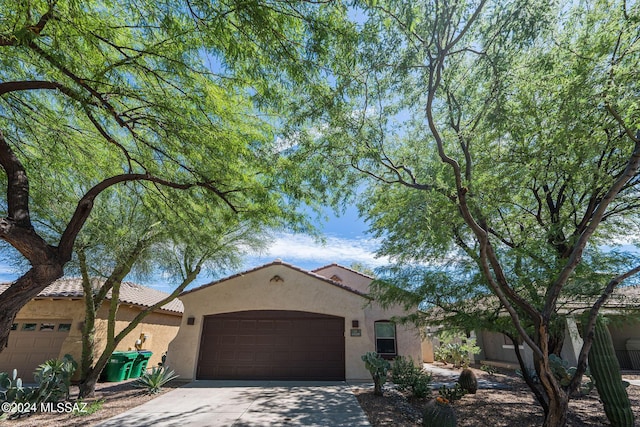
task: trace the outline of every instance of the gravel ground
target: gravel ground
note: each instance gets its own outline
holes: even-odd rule
[[[482,388],[474,395],[467,395],[455,403],[455,408],[459,427],[474,427],[541,426],[544,414],[526,385],[520,378],[509,372],[504,371],[491,375],[479,370],[474,370],[481,384],[495,387],[490,389]],[[91,415],[77,416],[67,413],[39,413],[16,420],[0,420],[0,424],[9,427],[38,427],[61,426],[70,427],[91,426],[141,404],[163,393],[187,383],[187,381],[178,379],[171,382],[163,388],[160,394],[153,396],[146,395],[141,389],[133,387],[132,380],[120,383],[98,383],[95,398],[85,400],[87,404],[104,398],[103,408]],[[394,389],[392,384],[387,383],[384,397],[373,396],[372,386],[353,387],[354,392],[373,426],[415,427],[421,425],[423,409],[429,399],[413,399]],[[594,426],[600,427],[609,425],[595,389],[589,396],[571,400],[568,427]],[[433,383],[451,383],[460,372],[439,364],[439,368],[450,370],[449,375],[438,369],[433,375]],[[640,386],[629,386],[628,391],[636,418],[636,422],[640,424]],[[625,375],[626,378],[640,380],[640,375]],[[77,394],[77,389],[72,389],[72,398]]]
[[[492,389],[481,388],[474,396],[470,394],[455,402],[454,406],[458,421],[458,427],[517,427],[540,426],[543,422],[543,411],[538,405],[533,395],[522,379],[507,371],[502,371],[490,376],[484,371],[473,369],[479,381],[495,385]],[[373,427],[385,426],[404,427],[421,426],[423,408],[430,399],[412,399],[394,389],[392,384],[387,384],[384,397],[373,396],[372,387],[360,387],[353,389],[361,405],[367,414]],[[588,396],[571,400],[567,426],[572,427],[600,427],[609,425],[597,393],[594,389]],[[631,385],[627,389],[636,418],[636,426],[640,421],[640,387]],[[444,383],[451,383],[453,377],[438,372],[433,374],[433,382]],[[640,379],[640,375],[625,375],[625,378]],[[439,365],[440,368],[450,369],[457,375],[460,371]],[[437,396],[437,390],[431,396]]]
[[[104,402],[100,410],[90,415],[79,416],[64,412],[58,413],[44,412],[35,414],[15,420],[1,420],[0,424],[7,427],[47,427],[52,426],[78,427],[91,426],[142,404],[168,391],[186,384],[188,381],[176,379],[164,386],[159,394],[153,395],[146,395],[142,389],[133,386],[133,380],[117,383],[97,383],[95,397],[84,400],[88,405],[103,398]],[[76,398],[78,391],[77,387],[72,387],[71,395],[72,399]]]

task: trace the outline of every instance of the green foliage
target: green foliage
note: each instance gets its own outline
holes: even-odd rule
[[[475,338],[468,338],[461,334],[456,334],[444,333],[440,335],[440,345],[435,349],[434,354],[435,360],[448,364],[453,364],[454,367],[468,367],[470,354],[477,354],[481,351],[479,347],[475,345]]]
[[[489,375],[493,376],[494,375],[498,372],[498,370],[495,366],[491,365],[482,364],[480,367],[481,370],[485,372]]]
[[[78,365],[71,355],[65,354],[61,360],[53,359],[47,361],[36,369],[34,376],[36,382],[40,385],[41,389],[47,393],[47,397],[44,401],[59,401],[63,399],[69,399],[71,379],[76,370]]]
[[[366,354],[361,356],[361,358],[365,363],[365,367],[370,373],[374,382],[374,394],[381,396],[383,393],[383,386],[386,382],[388,372],[391,367],[390,363],[375,352],[367,352]]]
[[[72,416],[87,416],[92,414],[101,410],[105,402],[105,399],[98,399],[100,400],[95,400],[89,403],[81,410],[75,408],[72,412]],[[80,404],[86,403],[82,399],[78,399],[77,403]]]
[[[561,387],[567,388],[570,382],[574,376],[577,369],[576,367],[570,367],[568,361],[564,360],[556,355],[554,354],[549,355],[549,360],[552,373],[559,380]],[[580,394],[585,395],[589,394],[593,389],[595,385],[589,368],[587,368],[584,375],[589,379],[580,386]]]
[[[457,382],[461,387],[462,389],[471,394],[475,394],[478,388],[478,382],[475,374],[470,368],[465,368],[461,373]]]
[[[438,394],[443,398],[452,403],[459,400],[467,394],[467,391],[461,387],[460,383],[455,383],[454,387],[447,387],[443,384],[438,390]]]
[[[4,372],[0,373],[0,403],[7,402],[21,404],[16,408],[24,410],[9,414],[8,419],[18,418],[24,415],[28,415],[40,409],[40,404],[47,402],[56,402],[69,398],[70,379],[75,371],[77,365],[71,356],[67,354],[60,360],[51,359],[40,365],[36,370],[35,375],[36,385],[31,387],[24,387],[21,378],[17,377],[17,370],[14,369],[12,375]]]
[[[425,427],[455,427],[457,424],[457,420],[454,409],[447,401],[442,398],[437,398],[430,401],[426,406],[423,415],[423,420],[422,425]]]
[[[418,398],[424,398],[430,393],[431,375],[415,364],[411,358],[407,358],[400,356],[395,359],[391,366],[391,379],[400,391],[405,391],[410,390],[412,395]]]
[[[134,386],[146,389],[147,394],[158,394],[163,386],[170,381],[178,377],[172,369],[171,371],[168,367],[162,366],[164,367],[153,367],[151,371],[143,373],[139,378],[134,381]]]
[[[634,416],[626,389],[621,377],[619,363],[615,355],[612,339],[604,320],[598,315],[595,328],[593,346],[589,355],[589,365],[601,400],[607,417],[613,427],[634,427]]]

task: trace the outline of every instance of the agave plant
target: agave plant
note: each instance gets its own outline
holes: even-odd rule
[[[168,368],[163,366],[164,367],[153,367],[151,372],[146,372],[142,375],[134,382],[134,386],[148,389],[145,391],[149,394],[157,394],[166,383],[178,377],[173,370],[169,370]]]

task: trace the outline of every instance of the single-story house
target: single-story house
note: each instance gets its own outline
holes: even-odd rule
[[[0,372],[10,372],[17,368],[19,377],[28,382],[33,379],[31,375],[38,365],[50,359],[60,358],[67,354],[73,356],[76,361],[80,361],[82,350],[82,330],[85,317],[85,307],[81,279],[58,279],[46,288],[20,310],[12,326],[7,346],[0,354]],[[116,350],[134,350],[137,339],[143,341],[142,348],[153,352],[148,366],[156,365],[166,351],[169,343],[176,335],[182,318],[183,306],[179,300],[174,300],[147,316],[118,346]],[[141,311],[164,299],[168,294],[160,291],[129,282],[122,282],[119,297],[120,302],[116,322],[116,334],[127,326],[129,322]],[[101,353],[106,345],[107,322],[110,300],[110,292],[106,300],[97,312],[96,319],[96,351]],[[0,284],[0,293],[4,292],[11,284]]]
[[[348,268],[333,264],[310,271],[276,260],[270,263],[182,293],[180,297],[185,309],[179,332],[169,346],[167,364],[184,379],[340,380],[371,379],[360,356],[373,350],[385,357],[407,356],[418,362],[422,360],[420,333],[416,328],[393,323],[393,318],[407,314],[401,306],[394,306],[384,309],[368,296],[371,277]]]
[[[599,312],[610,320],[607,326],[611,335],[615,351],[622,370],[640,370],[640,287],[636,286],[619,287]],[[501,333],[483,330],[475,331],[476,343],[481,349],[481,353],[475,356],[475,361],[484,364],[510,368],[519,369],[519,365],[515,352],[514,346],[510,339]],[[569,362],[570,366],[575,366],[582,344],[582,327],[579,323],[579,315],[589,307],[578,302],[562,303],[562,310],[566,313],[573,313],[567,317],[561,357]],[[519,348],[526,364],[533,367],[533,354],[530,348],[525,344],[520,344]],[[635,312],[634,316],[630,316],[631,312]]]

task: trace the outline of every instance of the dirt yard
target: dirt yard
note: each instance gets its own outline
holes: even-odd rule
[[[454,405],[458,420],[458,427],[541,426],[543,418],[543,412],[536,403],[526,384],[512,373],[503,372],[490,375],[480,370],[474,370],[479,379],[484,379],[505,389],[481,389],[474,395],[466,395]],[[90,415],[79,416],[67,413],[37,413],[32,416],[10,421],[0,421],[3,426],[16,427],[62,426],[69,427],[91,426],[141,404],[160,395],[149,396],[133,386],[131,380],[123,383],[98,383],[95,397],[85,401],[89,403],[104,399],[101,409]],[[397,391],[388,383],[383,397],[374,396],[372,387],[367,386],[355,387],[354,392],[373,426],[413,427],[421,425],[423,408],[429,399],[412,399]],[[600,427],[609,425],[595,389],[589,396],[571,401],[568,426],[573,427],[593,426]],[[629,386],[628,391],[638,424],[640,427],[640,386]],[[177,379],[173,381],[163,388],[162,393],[185,384],[186,381]],[[451,376],[433,374],[433,382],[452,382]],[[633,379],[640,379],[640,375],[626,377]],[[431,396],[437,396],[436,390]]]
[[[533,395],[523,380],[511,372],[503,371],[490,375],[483,371],[474,368],[477,377],[497,384],[505,389],[479,389],[475,395],[468,394],[454,404],[459,427],[509,427],[514,426],[523,427],[543,425],[543,411],[537,404]],[[422,399],[412,399],[394,389],[392,384],[387,384],[384,397],[373,396],[372,388],[357,388],[355,392],[360,404],[367,414],[373,427],[385,426],[404,427],[421,426],[423,409],[430,398]],[[588,396],[570,400],[568,427],[582,427],[586,426],[599,427],[610,425],[595,389]],[[627,389],[636,419],[636,425],[640,425],[640,387],[631,385]],[[452,382],[452,377],[434,374],[432,378],[434,382]],[[640,379],[640,375],[624,375],[631,379]],[[437,390],[432,393],[432,398],[438,395]],[[446,369],[452,369],[442,365],[437,365]]]

